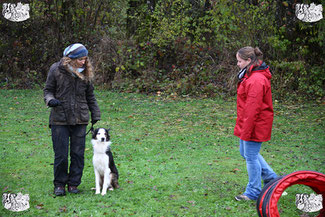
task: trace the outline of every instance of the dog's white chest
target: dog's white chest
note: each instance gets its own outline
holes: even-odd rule
[[[93,147],[94,151],[93,158],[93,163],[94,169],[98,171],[100,174],[104,174],[109,168],[109,157],[106,153],[107,150],[109,149],[111,142],[103,142],[96,140],[92,140]]]
[[[93,156],[93,163],[94,169],[98,171],[100,174],[104,174],[104,173],[109,167],[109,159],[108,155],[104,154],[96,154],[96,152]]]

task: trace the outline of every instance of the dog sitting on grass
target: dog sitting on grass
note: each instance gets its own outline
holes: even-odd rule
[[[92,131],[92,137],[91,142],[93,146],[93,164],[95,175],[96,190],[96,194],[99,194],[102,188],[102,195],[105,195],[107,193],[107,189],[110,190],[114,190],[114,188],[119,188],[118,181],[118,171],[114,162],[112,153],[110,149],[110,145],[112,144],[110,140],[109,130],[104,128],[99,128]]]

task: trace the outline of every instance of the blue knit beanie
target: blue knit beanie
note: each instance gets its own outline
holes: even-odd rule
[[[76,43],[69,46],[64,50],[63,55],[64,57],[68,57],[72,59],[75,59],[87,56],[88,55],[88,51],[85,46],[79,43]]]

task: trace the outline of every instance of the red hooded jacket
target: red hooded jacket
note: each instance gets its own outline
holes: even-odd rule
[[[270,80],[272,76],[270,72],[269,68],[264,62],[262,64],[254,68],[249,75],[245,74],[240,83],[238,83],[237,90],[237,117],[236,124],[234,130],[234,135],[245,141],[265,142],[271,139],[271,135],[273,119],[274,114],[273,111],[272,99],[271,86]]]

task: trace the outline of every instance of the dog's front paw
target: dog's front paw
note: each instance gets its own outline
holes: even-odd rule
[[[115,189],[113,187],[109,187],[108,189],[109,191],[113,191]]]
[[[96,190],[95,194],[100,194],[100,191],[98,190]]]
[[[106,192],[102,192],[101,194],[102,196],[106,195]]]

